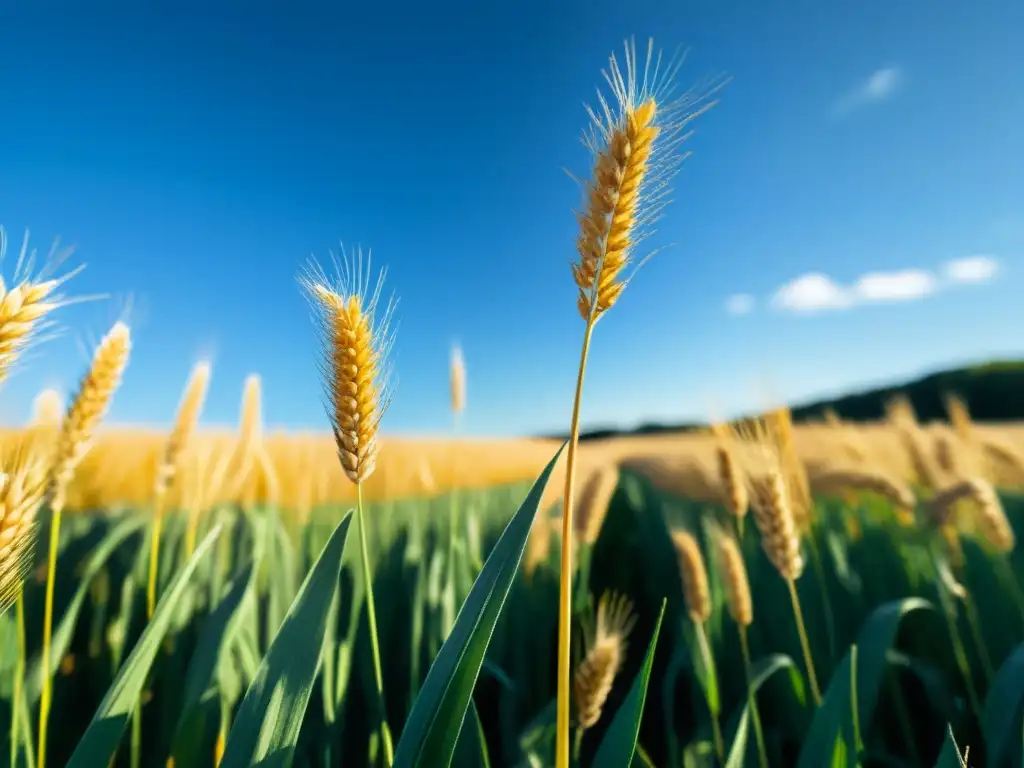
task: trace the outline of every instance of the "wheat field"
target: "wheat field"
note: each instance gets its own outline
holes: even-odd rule
[[[1024,426],[974,424],[967,401],[946,392],[947,420],[921,425],[908,396],[894,396],[878,424],[850,424],[829,410],[820,423],[795,424],[787,406],[686,434],[580,441],[588,353],[646,258],[645,240],[666,207],[692,121],[712,107],[723,82],[674,92],[680,62],[629,42],[603,73],[606,89],[586,115],[592,174],[582,182],[571,284],[581,335],[578,372],[565,441],[389,438],[384,418],[392,398],[393,303],[357,253],[344,254],[336,276],[311,265],[298,273],[296,287],[313,310],[325,407],[323,434],[289,434],[264,427],[260,376],[250,375],[241,391],[238,424],[216,430],[202,421],[213,364],[200,361],[185,379],[180,404],[163,432],[105,423],[122,381],[132,375],[132,329],[124,318],[105,333],[70,400],[42,391],[26,426],[0,432],[0,707],[8,765],[26,768],[375,766],[654,767],[1021,766],[1024,702],[1024,563],[1015,544],[1024,530]],[[0,281],[0,381],[60,314],[75,273],[52,267]],[[452,350],[450,383],[453,423],[469,408],[462,350]]]

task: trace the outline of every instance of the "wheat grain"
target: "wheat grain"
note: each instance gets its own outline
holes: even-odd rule
[[[675,530],[671,535],[677,558],[681,578],[683,583],[684,599],[690,619],[695,623],[703,623],[709,619],[711,611],[711,604],[708,580],[703,556],[697,540],[690,532],[683,530]]]
[[[889,501],[895,506],[903,510],[912,510],[916,502],[912,491],[908,486],[882,472],[865,468],[859,469],[827,468],[808,474],[812,490],[815,494],[828,495],[837,495],[849,490],[872,493]]]
[[[324,274],[311,270],[301,279],[316,308],[323,351],[322,369],[339,460],[347,477],[358,486],[373,474],[379,449],[378,434],[380,423],[390,401],[390,371],[386,364],[392,340],[388,327],[393,304],[389,304],[382,317],[376,314],[384,278],[383,270],[372,294],[367,291],[368,284],[362,275],[362,252],[356,256],[355,276],[346,271],[339,281],[336,290],[330,288]]]
[[[461,414],[465,408],[466,400],[466,374],[463,355],[460,347],[456,345],[452,347],[450,363],[450,387],[451,407],[453,414]]]
[[[211,373],[210,362],[202,361],[195,366],[187,383],[177,413],[175,421],[166,441],[157,472],[154,493],[158,496],[166,493],[179,469],[181,458],[196,428],[205,399]]]
[[[48,388],[43,390],[34,398],[31,424],[35,427],[54,428],[59,428],[62,420],[65,407],[63,397],[56,389]]]
[[[614,54],[604,77],[611,90],[611,103],[599,92],[597,109],[588,109],[592,125],[584,140],[593,157],[592,178],[583,184],[586,200],[583,210],[577,214],[579,233],[576,244],[579,260],[571,266],[578,291],[577,311],[590,324],[615,304],[630,279],[622,274],[634,260],[634,248],[650,231],[667,201],[668,183],[677,168],[685,124],[713,105],[708,99],[722,84],[674,98],[674,79],[682,60],[673,57],[663,69],[661,52],[655,54],[651,40],[642,74],[637,68],[636,47],[627,40],[623,72]]]
[[[574,675],[573,685],[578,727],[585,730],[598,722],[617,675],[625,658],[628,637],[636,621],[631,602],[623,595],[606,592],[600,598],[596,613],[596,624],[592,631],[590,627],[584,627],[584,644],[586,652]]]
[[[575,530],[581,540],[589,545],[593,545],[598,537],[610,503],[618,486],[619,472],[616,464],[604,464],[591,472],[582,486],[574,519]]]
[[[36,515],[47,490],[49,465],[45,457],[33,452],[31,443],[27,443],[14,452],[13,456],[5,463],[4,472],[0,474],[0,613],[6,610],[18,596],[25,574],[31,566],[35,529]]]
[[[750,626],[753,620],[752,598],[748,576],[742,553],[735,538],[719,530],[714,536],[718,557],[718,562],[726,589],[727,601],[730,614],[735,623],[744,628]]]
[[[720,486],[723,504],[730,514],[738,520],[742,520],[746,516],[749,505],[749,495],[741,467],[735,456],[728,429],[725,425],[715,423],[712,427],[712,431],[716,438],[715,456],[717,473]]]
[[[756,525],[761,535],[762,547],[771,563],[787,581],[795,581],[803,573],[804,561],[800,547],[800,538],[792,511],[787,477],[782,470],[778,442],[766,417],[739,423],[733,429],[735,435],[740,439],[738,455],[742,464],[750,495],[750,504]]]
[[[52,494],[50,503],[53,508],[63,508],[68,487],[79,464],[90,448],[95,431],[102,419],[118,386],[127,363],[131,346],[129,327],[122,322],[117,322],[100,342],[95,352],[91,366],[81,383],[65,415],[57,445],[52,475]]]

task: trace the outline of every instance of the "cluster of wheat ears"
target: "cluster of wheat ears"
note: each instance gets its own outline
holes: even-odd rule
[[[571,597],[577,538],[592,544],[618,480],[617,466],[603,466],[577,481],[578,445],[584,374],[597,323],[611,311],[647,254],[639,251],[669,201],[669,184],[682,159],[689,123],[710,107],[721,80],[681,94],[674,89],[681,58],[664,58],[650,46],[644,58],[628,43],[624,59],[612,58],[584,139],[593,156],[592,174],[582,184],[584,195],[572,271],[583,332],[558,517],[540,516],[531,529],[523,567],[528,575],[559,532],[561,544],[558,624],[556,766],[569,768],[574,721],[577,739],[598,720],[623,661],[635,619],[629,599],[620,594],[604,594],[582,632],[584,653],[573,667],[571,651],[574,620]],[[754,419],[714,426],[716,491],[727,514],[713,526],[713,562],[719,566],[749,676],[750,656],[746,634],[755,617],[740,538],[749,509],[767,558],[788,586],[813,702],[820,705],[821,696],[795,585],[805,568],[805,551],[814,566],[817,556],[806,535],[814,525],[813,495],[874,494],[892,501],[905,525],[922,524],[937,532],[936,544],[955,554],[961,532],[978,533],[1000,552],[1010,552],[1015,541],[990,480],[993,472],[1024,474],[1024,463],[1014,449],[974,433],[964,405],[952,398],[949,405],[955,432],[936,441],[923,433],[906,401],[893,401],[889,419],[915,462],[913,482],[886,473],[855,431],[832,417],[829,425],[845,442],[841,458],[811,467],[796,454],[790,412],[783,407]],[[390,360],[392,303],[383,296],[383,271],[374,277],[370,260],[357,251],[338,261],[333,275],[311,263],[298,280],[314,312],[322,353],[320,364],[338,463],[356,491],[355,514],[367,603],[380,736],[387,765],[394,759],[393,739],[383,709],[384,694],[362,490],[378,464],[380,424],[392,396]],[[44,669],[50,669],[54,582],[61,522],[73,482],[125,371],[132,345],[128,324],[118,321],[97,345],[89,368],[65,409],[49,394],[40,398],[34,423],[5,458],[0,483],[0,594],[4,607],[17,604],[21,642],[25,641],[20,586],[31,559],[33,523],[41,507],[51,510],[42,644]],[[157,603],[157,576],[162,520],[173,503],[188,511],[187,548],[195,549],[197,515],[219,498],[233,498],[254,488],[272,498],[281,493],[261,436],[259,379],[246,382],[241,429],[229,443],[192,440],[212,373],[209,363],[199,363],[189,379],[173,425],[156,460],[150,496],[153,512],[147,604],[151,616]],[[0,380],[65,299],[57,293],[71,273],[56,277],[22,268],[32,262],[25,243],[14,287],[0,286]],[[714,661],[704,627],[712,612],[705,555],[694,531],[673,531],[687,611],[707,680],[715,679]],[[45,766],[52,682],[43,675],[38,724],[37,766]],[[678,478],[656,460],[642,459],[633,468],[670,492]],[[452,357],[451,399],[456,416],[465,405],[465,370],[458,350]],[[748,685],[749,705],[762,767],[768,763],[753,689]],[[719,759],[724,749],[716,703],[708,696]],[[970,604],[954,570],[942,574],[953,594]],[[1012,591],[1023,613],[1024,600],[1016,586]],[[973,708],[981,707],[971,690]]]

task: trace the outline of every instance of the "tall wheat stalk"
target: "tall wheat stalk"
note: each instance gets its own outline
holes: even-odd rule
[[[21,742],[19,735],[20,717],[25,669],[25,622],[23,592],[24,573],[30,568],[37,512],[43,500],[48,485],[49,457],[45,451],[40,451],[37,441],[27,440],[16,446],[12,455],[4,461],[4,471],[0,476],[0,612],[6,611],[12,603],[16,603],[16,624],[18,651],[14,679],[14,689],[11,701],[10,753],[11,765],[16,765],[18,747]]]
[[[592,178],[582,183],[585,201],[577,215],[579,230],[576,245],[578,260],[571,265],[578,292],[577,308],[584,325],[570,427],[563,504],[559,609],[556,768],[569,768],[570,736],[573,499],[583,385],[591,340],[596,322],[615,304],[633,275],[625,274],[631,264],[638,268],[649,256],[636,261],[636,247],[652,229],[666,203],[671,178],[683,156],[679,151],[687,123],[712,105],[706,98],[718,88],[705,88],[673,98],[675,77],[683,60],[678,56],[663,60],[650,40],[642,70],[637,68],[636,44],[627,40],[622,68],[613,54],[603,75],[612,95],[610,100],[599,90],[597,109],[588,109],[591,124],[583,140],[593,159]]]
[[[56,446],[50,481],[49,498],[51,514],[42,650],[42,682],[38,729],[38,768],[45,768],[47,727],[52,695],[51,658],[51,645],[53,618],[54,584],[59,547],[59,529],[68,489],[78,466],[89,450],[96,429],[99,425],[119,384],[129,356],[131,344],[129,327],[122,322],[117,322],[100,342],[96,350],[89,370],[81,382],[64,418]]]
[[[380,718],[380,730],[387,766],[393,762],[394,748],[387,718],[377,624],[363,500],[363,484],[374,472],[379,451],[378,434],[381,420],[390,402],[392,377],[388,361],[393,340],[390,323],[395,303],[390,301],[381,314],[377,314],[386,270],[382,270],[371,292],[369,275],[372,270],[368,253],[365,266],[361,250],[349,261],[342,250],[342,260],[335,262],[339,272],[334,289],[320,267],[312,264],[300,280],[311,299],[322,349],[321,369],[339,461],[347,478],[357,487],[356,519],[358,526],[363,577],[365,584],[369,627]]]
[[[445,588],[443,610],[444,633],[446,638],[454,623],[456,612],[456,594],[455,590],[457,573],[455,563],[458,536],[461,532],[459,526],[458,485],[458,440],[461,416],[465,408],[466,400],[466,372],[461,348],[456,344],[452,349],[450,360],[450,393],[453,429],[453,435],[456,439],[452,453],[452,482],[449,495],[448,516],[449,529],[447,559],[447,584]]]
[[[720,703],[718,695],[717,672],[711,647],[706,634],[705,625],[711,615],[711,601],[709,584],[703,556],[697,540],[688,530],[677,530],[672,533],[672,539],[676,552],[687,612],[695,630],[702,667],[705,677],[702,686],[711,721],[714,747],[719,761],[724,761],[724,747],[720,726]]]
[[[205,399],[211,373],[210,363],[202,360],[194,367],[184,391],[172,429],[165,443],[158,465],[153,494],[153,526],[150,544],[149,569],[147,587],[147,616],[151,619],[156,607],[158,564],[162,527],[168,493],[179,472],[181,459],[195,430]]]
[[[805,567],[797,521],[794,517],[789,476],[785,470],[780,445],[779,422],[773,413],[767,416],[741,423],[735,427],[735,432],[742,442],[741,455],[750,492],[750,498],[755,524],[761,535],[762,547],[768,559],[787,584],[809,684],[815,706],[821,706],[821,695],[796,584]]]
[[[600,597],[593,622],[584,623],[583,635],[585,654],[575,672],[573,680],[577,727],[574,748],[574,760],[578,761],[584,732],[598,722],[617,675],[626,656],[628,638],[636,621],[631,601],[623,595],[612,592],[605,592]]]

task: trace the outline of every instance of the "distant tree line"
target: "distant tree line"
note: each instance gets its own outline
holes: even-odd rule
[[[827,409],[831,408],[845,421],[875,421],[884,417],[886,401],[899,393],[909,398],[920,422],[946,420],[944,397],[948,394],[956,394],[966,401],[974,421],[1024,421],[1024,361],[997,361],[937,372],[909,382],[874,389],[833,399],[814,402],[793,407],[795,421],[820,420]],[[619,436],[691,432],[704,426],[696,423],[666,424],[649,423],[631,430],[597,429],[581,433],[580,440],[594,440]],[[565,435],[553,436],[563,440]]]

